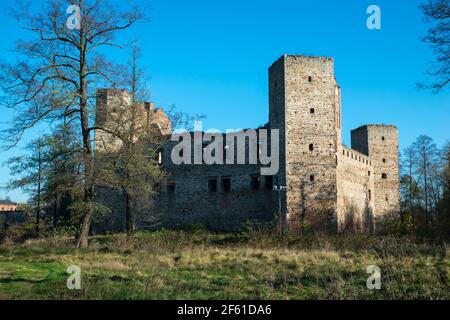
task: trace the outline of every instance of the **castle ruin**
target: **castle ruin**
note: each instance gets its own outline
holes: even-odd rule
[[[334,77],[334,62],[331,58],[296,55],[283,55],[269,67],[269,121],[265,128],[279,130],[279,172],[273,176],[260,176],[260,164],[207,165],[203,164],[189,164],[173,165],[170,156],[174,143],[169,141],[160,149],[161,164],[168,175],[159,195],[154,201],[154,213],[147,226],[172,227],[198,223],[214,230],[239,230],[246,222],[273,221],[281,213],[281,222],[287,231],[296,232],[307,228],[343,231],[350,229],[363,232],[373,232],[378,222],[387,214],[399,212],[400,203],[398,129],[391,125],[365,125],[351,131],[351,148],[344,146],[341,139],[341,90]],[[114,89],[104,89],[98,92],[97,109],[97,121],[103,121],[117,106],[126,92]],[[125,205],[120,194],[103,190],[96,199],[111,208],[119,216]],[[160,126],[162,132],[167,135],[171,128],[162,110],[154,111],[151,105],[140,106],[142,117],[149,112],[159,112]],[[286,186],[286,192],[273,191],[273,186]],[[96,138],[96,151],[102,149]]]

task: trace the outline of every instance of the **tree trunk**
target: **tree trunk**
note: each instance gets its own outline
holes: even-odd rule
[[[41,184],[42,164],[41,142],[39,139],[38,146],[38,181],[37,200],[36,221],[35,230],[37,239],[40,235],[40,227],[39,229],[40,221],[41,201]]]
[[[412,172],[413,160],[412,150],[410,148],[409,151],[409,209],[411,216],[412,224],[412,228],[413,234],[415,233],[416,225],[415,213],[413,211],[413,205],[412,201],[413,193],[412,182],[413,176]]]
[[[126,203],[126,225],[127,237],[129,238],[133,237],[135,231],[135,227],[133,209],[131,196],[126,192],[125,191]]]
[[[134,46],[133,51],[132,81],[131,85],[132,89],[132,103],[131,116],[132,116],[130,128],[129,141],[128,140],[130,150],[130,154],[133,154],[134,142],[134,131],[136,127],[136,103],[137,81],[136,61],[137,57],[136,54],[137,50]],[[134,215],[133,213],[132,198],[129,193],[124,189],[126,200],[126,225],[127,237],[129,238],[133,237],[135,229]],[[126,168],[125,178],[127,182],[130,178],[129,171]]]
[[[84,248],[88,246],[88,240],[93,212],[93,162],[89,123],[87,91],[86,50],[86,42],[83,25],[81,22],[80,35],[80,99],[80,118],[82,131],[83,141],[84,171],[84,203],[85,205],[81,231],[77,244],[78,248]],[[80,1],[81,6],[84,1]]]
[[[91,222],[93,211],[93,184],[92,169],[93,162],[92,155],[90,134],[88,125],[87,112],[87,103],[86,94],[85,90],[82,94],[82,98],[83,102],[81,103],[82,107],[81,117],[84,151],[84,204],[85,202],[84,215],[82,225],[82,229],[78,240],[77,247],[88,247],[88,239]],[[85,80],[83,78],[84,86],[86,85]]]
[[[429,221],[430,221],[429,217],[428,198],[428,175],[427,168],[428,164],[427,163],[427,159],[426,150],[423,150],[423,163],[424,179],[425,205],[425,209],[426,229],[427,233],[429,229]]]

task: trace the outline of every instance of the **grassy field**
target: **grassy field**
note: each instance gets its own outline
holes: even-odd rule
[[[279,239],[275,236],[256,232],[237,234],[216,234],[205,232],[161,231],[138,233],[135,240],[127,242],[124,235],[99,236],[92,239],[90,248],[85,250],[74,249],[71,240],[62,238],[30,241],[21,245],[4,245],[0,247],[0,299],[449,299],[450,260],[449,256],[450,250],[445,244],[416,243],[406,238],[392,238],[367,236],[337,237],[311,237]],[[71,265],[78,265],[82,272],[82,290],[68,290],[66,286],[66,268]],[[370,265],[380,266],[382,289],[369,291],[366,286],[367,275],[366,268]]]

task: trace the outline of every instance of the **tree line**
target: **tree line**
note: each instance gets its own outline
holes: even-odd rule
[[[401,158],[401,204],[400,221],[401,231],[410,234],[422,236],[431,236],[441,238],[450,238],[450,142],[440,150],[429,136],[423,135],[418,137],[412,145],[404,149]]]

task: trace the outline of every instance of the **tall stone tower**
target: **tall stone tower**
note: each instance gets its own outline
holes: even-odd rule
[[[284,55],[269,68],[269,120],[271,129],[280,129],[280,170],[275,181],[278,185],[287,185],[287,191],[282,203],[288,230],[294,231],[311,226],[323,225],[323,217],[329,221],[336,213],[336,170],[337,162],[336,153],[341,142],[341,136],[340,119],[341,115],[340,90],[334,76],[334,62],[330,58],[293,55]]]
[[[366,125],[351,131],[352,149],[359,151],[369,156],[372,162],[374,178],[374,186],[375,188],[374,197],[376,220],[380,220],[384,215],[399,212],[400,200],[399,158],[398,145],[398,130],[395,126],[389,125]]]

